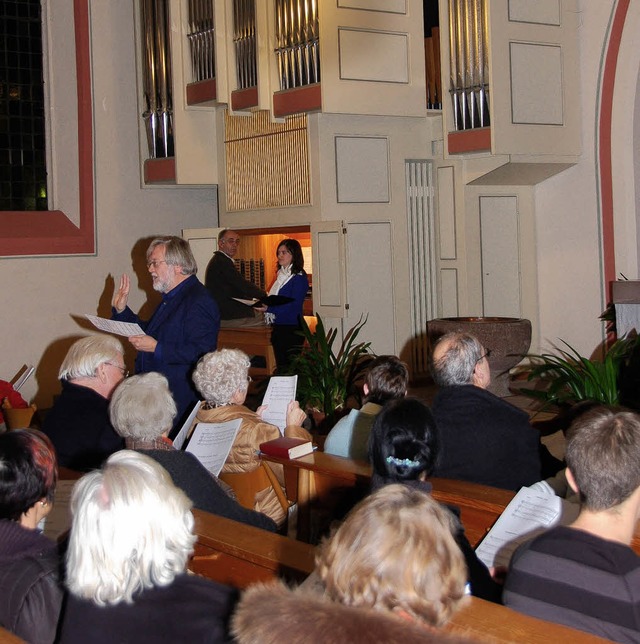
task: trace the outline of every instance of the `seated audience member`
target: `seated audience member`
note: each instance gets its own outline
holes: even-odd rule
[[[348,416],[340,419],[327,435],[324,447],[326,453],[358,460],[366,460],[368,456],[368,445],[371,428],[375,418],[386,402],[404,397],[407,392],[409,376],[407,365],[395,356],[378,356],[370,365],[365,375],[365,381],[363,389],[365,395],[363,407],[359,410],[351,410]]]
[[[35,430],[16,430],[0,435],[0,625],[31,643],[40,644],[51,643],[55,639],[63,595],[63,591],[59,581],[60,555],[56,545],[38,531],[37,525],[51,510],[57,477],[57,466],[54,448],[46,436]]]
[[[373,424],[370,442],[370,460],[373,466],[372,487],[374,491],[392,483],[399,483],[430,494],[432,488],[426,479],[432,474],[439,450],[438,429],[429,408],[420,400],[413,398],[403,398],[387,404],[377,416]],[[447,507],[455,523],[454,537],[467,563],[471,594],[493,601],[499,601],[500,587],[492,580],[488,570],[479,560],[464,534],[464,529],[458,518],[458,508]]]
[[[108,458],[102,469],[86,474],[75,486],[71,499],[72,523],[67,560],[67,584],[69,595],[62,619],[60,643],[125,644],[228,641],[226,623],[235,603],[235,592],[229,588],[185,572],[196,538],[193,531],[194,522],[188,497],[173,484],[167,472],[149,456],[124,449]]]
[[[172,428],[176,412],[176,405],[170,392],[167,379],[159,373],[152,372],[129,378],[119,386],[112,398],[109,410],[111,421],[115,429],[125,440],[126,448],[139,451],[154,459],[168,471],[175,485],[183,490],[191,500],[196,508],[251,525],[273,531],[277,530],[275,523],[265,515],[245,508],[227,494],[225,485],[220,486],[220,481],[204,467],[193,454],[175,449],[167,436]]]
[[[263,421],[260,415],[261,409],[255,412],[243,405],[247,394],[249,380],[248,373],[250,362],[246,354],[236,349],[224,349],[204,355],[198,363],[193,374],[194,384],[205,400],[194,422],[221,423],[242,418],[242,423],[228,457],[222,469],[222,473],[238,473],[254,471],[260,464],[258,452],[260,443],[280,437],[280,428]],[[262,512],[271,518],[280,526],[287,516],[271,486],[257,493],[254,510]],[[306,416],[296,401],[291,401],[288,409],[285,436],[311,440],[310,434],[301,426]],[[284,474],[281,466],[273,465],[272,467],[281,485],[284,486]]]
[[[541,446],[539,433],[530,425],[528,415],[487,390],[490,380],[490,371],[486,351],[478,340],[470,334],[456,332],[444,335],[436,344],[432,356],[432,376],[440,388],[431,407],[440,433],[440,452],[434,475],[439,477],[464,480],[516,491],[521,487],[531,485],[542,478],[540,456]]]
[[[292,592],[280,585],[253,588],[245,594],[233,619],[233,630],[239,642],[361,642],[366,640],[384,642],[449,641],[440,628],[464,601],[466,578],[465,561],[452,536],[452,515],[423,492],[400,485],[389,485],[366,498],[354,509],[332,537],[321,546],[317,559],[316,571],[322,583],[324,595],[302,589]],[[268,639],[264,639],[263,631],[268,629]]]
[[[575,421],[568,432],[566,454],[568,481],[580,497],[581,511],[574,523],[567,527],[556,527],[520,546],[513,556],[504,591],[504,604],[529,615],[562,624],[619,642],[640,642],[640,559],[630,547],[640,512],[640,416],[634,413],[601,407],[585,414]]]
[[[12,408],[19,409],[26,409],[29,405],[22,397],[20,393],[14,389],[11,383],[0,379],[0,433],[5,431],[7,428],[5,419],[2,413],[3,406],[5,402]]]
[[[60,466],[83,471],[98,467],[108,456],[124,447],[124,441],[114,430],[109,420],[108,409],[109,400],[115,388],[127,374],[123,357],[123,348],[119,340],[111,336],[94,335],[80,339],[71,346],[60,369],[59,376],[62,386],[62,392],[44,419],[43,430],[54,444]]]

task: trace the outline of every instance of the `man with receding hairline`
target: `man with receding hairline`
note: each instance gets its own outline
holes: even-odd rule
[[[252,308],[232,298],[251,299],[264,297],[266,293],[256,285],[244,278],[236,269],[234,261],[240,242],[240,237],[238,233],[229,229],[223,229],[218,236],[218,249],[214,254],[207,267],[205,279],[205,285],[217,303],[221,313],[221,327],[247,327],[264,325],[263,316]]]
[[[566,454],[568,483],[580,497],[581,509],[579,516],[570,526],[554,528],[519,547],[513,555],[505,586],[503,598],[506,605],[528,615],[562,624],[619,642],[640,642],[640,559],[630,547],[640,515],[640,416],[631,412],[599,407],[579,417],[568,431]]]
[[[545,448],[541,446],[539,432],[531,426],[526,413],[488,391],[491,376],[488,360],[488,351],[475,336],[466,333],[452,332],[441,337],[433,349],[431,369],[434,380],[440,386],[433,403],[432,410],[441,438],[441,448],[434,475],[439,477],[464,480],[516,491],[522,486],[531,485],[542,478],[540,455]]]

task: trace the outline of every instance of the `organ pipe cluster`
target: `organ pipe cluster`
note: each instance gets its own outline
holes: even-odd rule
[[[281,90],[312,84],[320,81],[318,0],[275,0],[276,38],[276,52]]]
[[[214,54],[215,45],[214,38],[214,15],[213,0],[188,0],[188,24],[189,32],[187,36],[190,48],[192,67],[192,80],[196,82],[215,78]]]
[[[487,0],[449,0],[450,66],[450,91],[452,102],[455,130],[463,130],[490,126],[490,122],[488,89],[489,83],[487,48],[488,34],[486,6]]]
[[[172,86],[170,56],[170,32],[168,0],[141,0],[141,9],[143,52],[143,89],[145,108],[142,115],[145,122],[150,157],[154,158],[173,157],[173,135]]]
[[[236,57],[237,84],[239,89],[246,89],[257,85],[256,50],[256,25],[255,0],[233,0],[234,41]]]

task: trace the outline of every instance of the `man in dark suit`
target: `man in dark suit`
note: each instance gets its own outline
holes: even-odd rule
[[[124,273],[113,299],[113,319],[140,324],[146,334],[132,336],[128,339],[138,352],[136,360],[136,373],[157,371],[166,376],[178,409],[176,426],[180,425],[185,415],[199,398],[191,380],[191,371],[201,356],[216,349],[220,320],[220,314],[215,301],[196,277],[197,265],[187,241],[178,237],[160,237],[152,241],[147,251],[147,266],[153,280],[153,288],[162,294],[162,301],[148,322],[141,322],[127,305],[130,286],[129,277]]]
[[[205,285],[216,301],[220,310],[222,327],[236,327],[259,326],[264,324],[262,315],[257,313],[254,309],[231,298],[251,299],[264,297],[266,293],[256,285],[242,277],[235,267],[234,258],[237,253],[240,242],[240,237],[236,231],[225,229],[218,234],[218,244],[219,250],[215,252],[207,267]]]

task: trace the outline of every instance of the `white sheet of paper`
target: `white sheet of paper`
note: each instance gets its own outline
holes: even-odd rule
[[[238,298],[232,297],[231,299],[235,300],[248,306],[252,306],[258,302],[258,298],[248,299]]]
[[[181,428],[179,432],[173,440],[173,445],[176,450],[181,450],[187,437],[190,428],[201,406],[201,400],[194,405],[194,406],[187,419]]]
[[[284,434],[288,404],[295,399],[297,387],[297,375],[291,376],[275,376],[270,379],[262,404],[267,405],[267,409],[263,412],[262,417],[264,421],[270,423],[279,427],[281,433]]]
[[[477,557],[489,567],[496,566],[507,567],[514,551],[522,543],[558,524],[567,525],[575,519],[579,512],[579,505],[533,487],[523,487],[511,501],[476,550]]]
[[[136,323],[131,323],[112,320],[88,314],[84,316],[97,328],[103,331],[127,337],[138,335],[144,335],[144,332],[140,326]]]
[[[227,458],[238,431],[242,423],[242,418],[222,423],[198,423],[195,428],[185,451],[193,453],[209,471],[218,476]]]
[[[55,541],[70,529],[71,525],[71,521],[70,502],[72,490],[76,482],[75,480],[59,480],[56,487],[54,504],[52,509],[48,515],[40,522],[39,526],[43,531],[44,535]]]

